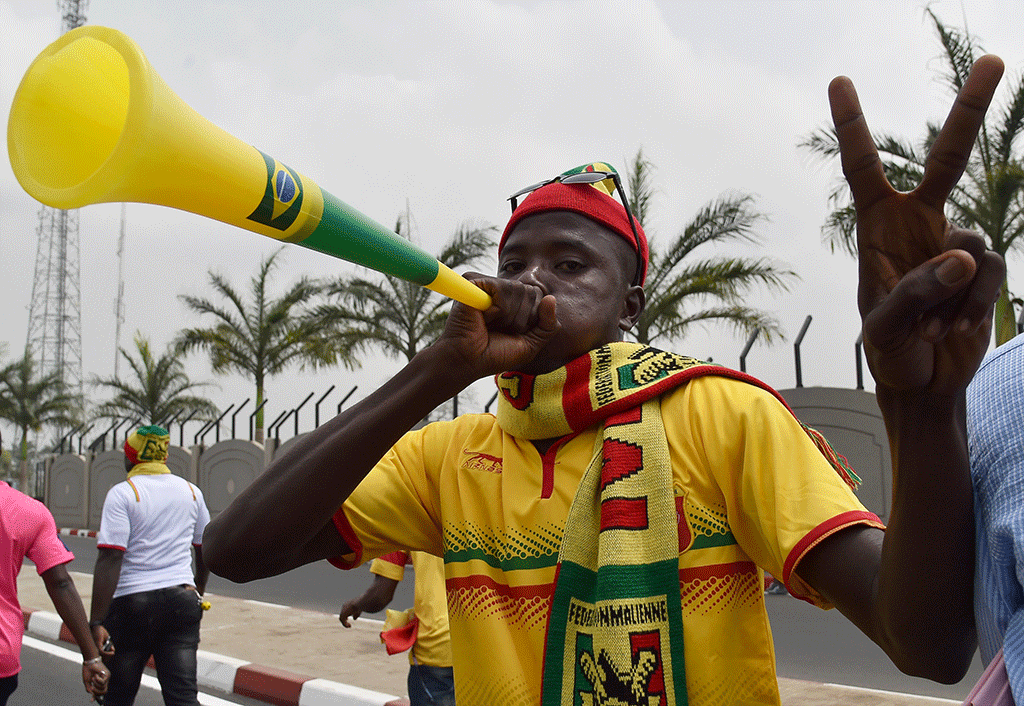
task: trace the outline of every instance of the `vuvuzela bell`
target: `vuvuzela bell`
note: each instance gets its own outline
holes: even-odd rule
[[[14,175],[32,197],[53,208],[70,209],[103,202],[135,202],[162,205],[195,213],[279,240],[298,244],[418,284],[483,311],[490,306],[490,296],[416,246],[323,190],[313,181],[235,137],[203,118],[168,88],[133,41],[116,29],[84,25],[61,36],[32,61],[15,94],[8,124],[8,149]]]

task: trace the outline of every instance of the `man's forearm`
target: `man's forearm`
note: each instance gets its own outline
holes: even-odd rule
[[[429,348],[373,394],[304,437],[279,458],[207,526],[203,542],[204,560],[213,572],[239,582],[277,574],[305,563],[326,557],[330,548],[322,544],[325,533],[330,536],[330,519],[352,491],[398,439],[437,406],[467,386],[473,380],[462,380]]]
[[[57,612],[74,637],[85,660],[93,659],[99,656],[99,652],[92,638],[83,604],[72,579],[64,566],[60,565],[49,570],[43,574],[44,583],[51,600]]]
[[[209,570],[205,563],[201,546],[194,546],[196,571],[195,572],[195,579],[196,587],[200,595],[205,594],[206,587],[209,575]]]
[[[385,609],[393,600],[399,581],[378,575],[375,575],[374,581],[371,585],[359,600],[361,608],[364,612],[375,613]]]
[[[99,550],[94,571],[90,615],[92,621],[101,621],[106,618],[118,583],[123,554],[117,550],[104,548]]]
[[[958,681],[968,667],[976,644],[973,610],[974,530],[973,500],[965,426],[965,405],[963,397],[903,400],[896,393],[878,390],[878,400],[886,420],[893,457],[893,500],[879,568],[877,599],[882,633],[893,642],[895,653],[890,653],[899,667],[921,673],[913,664],[930,671],[927,676],[940,682]]]

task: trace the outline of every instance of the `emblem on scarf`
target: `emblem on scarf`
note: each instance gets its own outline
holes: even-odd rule
[[[732,377],[766,389],[784,402],[773,389],[743,373],[639,344],[617,342],[598,348],[551,373],[535,376],[510,371],[496,378],[500,393],[497,418],[503,430],[520,438],[544,439],[562,436],[601,423],[603,428],[568,515],[559,556],[546,641],[542,689],[542,706],[681,706],[688,703],[685,675],[683,627],[678,568],[679,545],[671,466],[659,396],[698,375],[711,374]],[[818,432],[804,427],[824,455],[851,486],[858,479]]]

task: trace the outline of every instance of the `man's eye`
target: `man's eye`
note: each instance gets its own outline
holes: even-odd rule
[[[584,263],[577,261],[570,260],[559,263],[559,267],[564,270],[570,271],[572,272],[580,270],[585,267]]]
[[[499,266],[499,273],[513,274],[521,271],[523,267],[522,263],[515,261],[508,261]]]

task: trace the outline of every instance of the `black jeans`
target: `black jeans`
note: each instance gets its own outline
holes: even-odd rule
[[[8,700],[12,693],[16,690],[18,681],[18,672],[8,677],[0,678],[0,706],[6,706]]]
[[[197,653],[202,612],[198,593],[182,585],[121,596],[114,599],[104,625],[110,634],[116,654],[105,661],[111,675],[105,701],[105,706],[132,706],[147,662],[152,655],[166,706],[198,706],[197,691]]]
[[[407,677],[407,687],[411,706],[455,706],[455,696],[453,676],[453,667],[436,667],[412,664]]]

